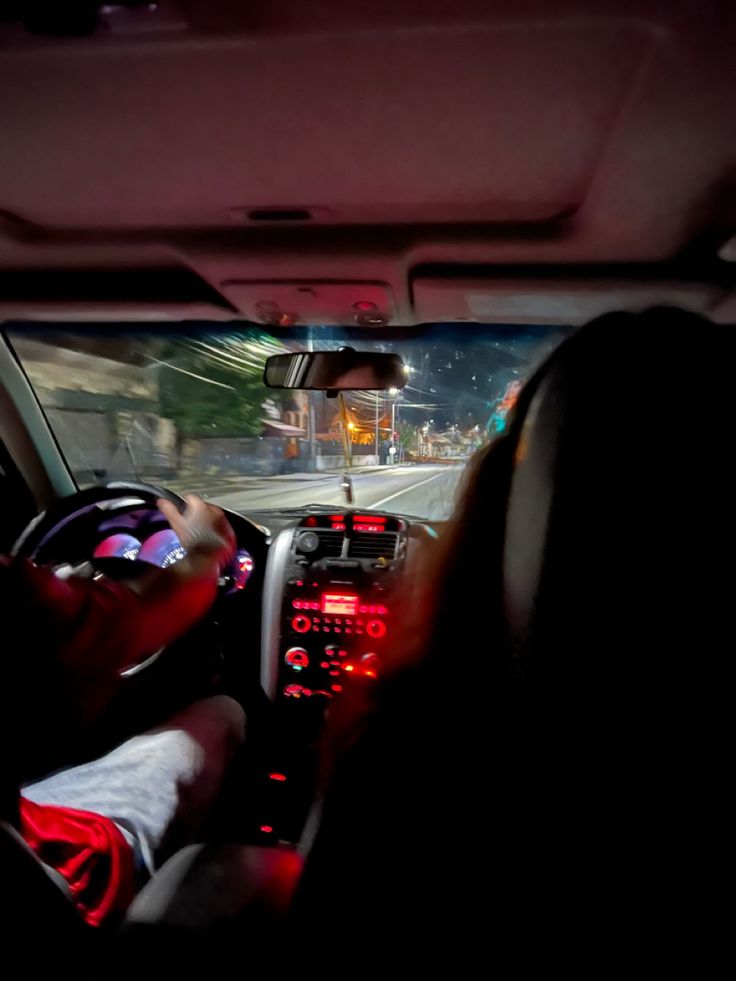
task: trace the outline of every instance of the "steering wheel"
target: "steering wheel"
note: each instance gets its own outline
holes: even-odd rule
[[[158,486],[141,482],[119,481],[89,488],[57,501],[48,509],[33,519],[13,546],[12,554],[42,565],[59,558],[53,552],[54,541],[59,532],[84,515],[95,509],[102,502],[131,498],[155,509],[158,498],[168,500],[182,513],[187,505],[179,495]],[[120,672],[123,678],[133,677],[157,661],[164,649],[161,649]],[[149,564],[126,559],[124,567],[132,579],[142,568],[149,569]],[[113,569],[117,560],[106,560]]]
[[[53,538],[73,521],[96,508],[101,502],[131,497],[155,508],[158,499],[169,500],[181,513],[186,508],[185,501],[177,494],[152,484],[140,482],[119,481],[86,489],[59,500],[31,521],[13,546],[12,554],[42,564]]]

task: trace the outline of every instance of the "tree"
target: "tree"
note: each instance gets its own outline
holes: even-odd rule
[[[231,368],[222,362],[185,345],[175,344],[162,355],[159,376],[159,396],[162,414],[176,423],[178,439],[212,436],[225,437],[243,437],[260,435],[263,425],[261,420],[264,414],[262,404],[271,392],[264,386],[260,372],[243,370],[236,364]]]
[[[401,420],[398,424],[398,442],[406,450],[410,450],[415,447],[416,441],[416,434],[415,427],[405,421]]]

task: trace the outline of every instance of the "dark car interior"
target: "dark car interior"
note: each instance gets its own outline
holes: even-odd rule
[[[74,334],[92,351],[104,339],[207,328],[216,337],[253,324],[286,339],[306,326],[346,328],[356,339],[417,340],[434,324],[456,331],[472,354],[472,329],[549,327],[562,341],[526,381],[503,435],[479,455],[463,524],[401,511],[389,503],[363,507],[346,472],[342,503],[253,511],[224,507],[238,542],[210,613],[174,644],[127,668],[117,699],[80,737],[45,746],[33,762],[39,774],[92,758],[205,694],[227,692],[246,710],[249,736],[199,841],[175,853],[138,893],[122,924],[90,929],[12,827],[0,821],[0,867],[8,906],[1,929],[3,956],[72,952],[109,971],[222,967],[339,973],[397,969],[470,971],[496,963],[505,971],[716,970],[726,929],[726,840],[733,522],[734,324],[736,309],[736,8],[718,0],[338,2],[169,0],[148,4],[18,0],[0,4],[0,549],[66,574],[132,579],[185,553],[155,502],[162,497],[182,509],[184,488],[120,477],[80,481],[22,353],[23,336],[57,347],[72,365]],[[429,601],[414,570],[434,567],[434,630],[424,658],[395,649]],[[20,656],[22,640],[6,638],[6,656]],[[440,576],[450,556],[464,575]]]

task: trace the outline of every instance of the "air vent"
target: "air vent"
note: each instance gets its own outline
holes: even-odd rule
[[[348,555],[354,558],[375,558],[384,557],[388,559],[393,559],[396,553],[398,534],[390,532],[381,533],[354,533],[350,541]]]
[[[344,532],[328,529],[315,529],[317,535],[320,541],[320,553],[324,556],[340,556],[342,552],[342,548],[344,537]]]
[[[295,544],[295,551],[314,560],[326,557],[336,557],[341,556],[344,538],[344,532],[325,528],[302,527],[298,533]],[[307,540],[313,537],[317,537],[319,543],[317,547],[312,547],[314,543],[309,544]],[[301,544],[304,539],[304,545]]]

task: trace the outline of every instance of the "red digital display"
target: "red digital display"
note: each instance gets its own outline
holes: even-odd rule
[[[384,531],[385,529],[383,525],[372,523],[353,523],[353,530],[357,532],[364,532],[379,533]]]
[[[358,599],[357,595],[339,594],[332,594],[324,593],[322,596],[322,604],[321,609],[323,614],[352,616],[357,613]]]
[[[332,530],[341,531],[346,531],[346,526],[344,522],[333,521],[331,525]]]

